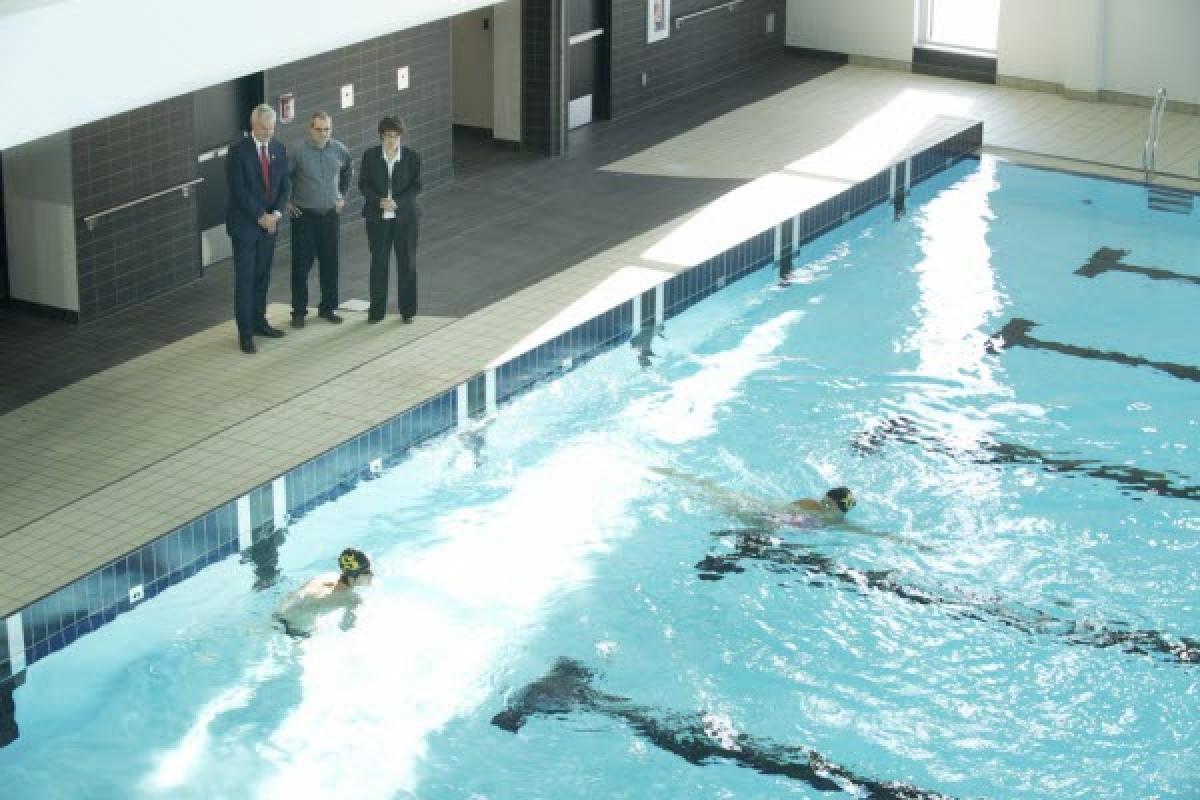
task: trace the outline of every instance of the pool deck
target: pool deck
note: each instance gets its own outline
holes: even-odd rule
[[[560,269],[509,275],[503,298],[461,314],[421,315],[409,326],[390,316],[380,325],[363,325],[361,314],[347,313],[347,324],[333,327],[318,320],[278,341],[262,341],[253,358],[238,354],[231,320],[206,327],[12,408],[0,418],[0,618],[7,615],[116,558],[490,367],[845,189],[981,119],[987,149],[1014,160],[1133,180],[1140,179],[1140,157],[1149,112],[1142,108],[1082,102],[1047,94],[848,65],[769,94],[658,141],[606,148],[603,134],[573,136],[571,155],[559,160],[508,163],[506,180],[520,180],[523,170],[561,170],[567,191],[572,182],[617,207],[653,182],[672,213],[648,226],[613,225],[613,230],[634,231],[617,241],[604,240],[604,219],[589,221],[596,231],[588,247],[566,246],[554,237],[575,226],[576,208],[547,211],[540,230],[511,229],[511,238],[532,237],[533,246],[559,254]],[[1162,172],[1195,175],[1200,154],[1200,117],[1168,114],[1158,159]],[[697,101],[682,100],[644,113],[638,120],[670,115]],[[343,246],[361,277],[363,247],[358,243]],[[268,311],[274,324],[284,327],[289,310],[276,302]],[[1200,190],[1195,180],[1175,177],[1162,182]],[[490,246],[476,245],[479,259],[487,259]],[[608,126],[638,126],[624,119]]]

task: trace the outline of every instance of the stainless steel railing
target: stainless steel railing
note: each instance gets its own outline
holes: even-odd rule
[[[1148,131],[1143,150],[1142,163],[1145,178],[1148,183],[1154,177],[1157,146],[1161,132],[1162,120],[1167,105],[1167,94],[1164,88],[1160,87],[1156,92],[1152,106]]]
[[[720,10],[727,9],[732,13],[743,0],[729,0],[731,1],[716,5],[694,12],[678,16],[674,18],[675,29],[679,29],[684,21],[705,15]]]
[[[105,217],[147,201],[179,191],[183,197],[188,197],[193,187],[203,182],[205,178],[197,178],[188,181],[100,211],[83,217],[84,222],[89,230],[94,230],[99,222]]]

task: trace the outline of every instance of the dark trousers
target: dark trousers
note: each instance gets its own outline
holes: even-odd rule
[[[321,298],[318,310],[321,314],[334,312],[338,305],[338,274],[339,270],[338,253],[340,216],[334,210],[322,211],[301,208],[301,216],[291,219],[292,270],[291,274],[292,314],[296,317],[303,317],[307,314],[308,298],[308,278],[315,257],[319,265],[318,273]]]
[[[239,336],[250,336],[267,324],[265,315],[266,301],[276,240],[275,235],[251,239],[233,238],[232,243],[235,277],[235,290],[234,294],[235,316]]]
[[[371,255],[370,274],[370,300],[369,317],[375,319],[385,316],[388,289],[390,256],[394,251],[396,258],[398,307],[402,317],[409,318],[415,316],[417,308],[417,280],[415,261],[418,234],[416,215],[407,215],[391,220],[367,220],[366,225],[368,242]]]

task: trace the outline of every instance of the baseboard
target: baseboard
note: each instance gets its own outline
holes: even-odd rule
[[[30,313],[36,316],[68,322],[74,324],[79,324],[81,319],[79,311],[68,310],[18,298],[9,298],[7,303],[9,307]]]
[[[785,52],[789,54],[805,58],[839,64],[845,64],[849,62],[850,57],[848,54],[835,51],[822,50],[813,48],[785,45]]]
[[[862,55],[849,54],[849,64],[859,66],[897,71],[908,72],[912,72],[912,63],[908,61],[875,57]]]
[[[1070,89],[1059,83],[998,74],[996,83],[1001,86],[1061,95],[1068,98],[1077,100],[1149,108],[1153,105],[1153,97],[1104,89],[1093,91]],[[1176,113],[1200,116],[1200,104],[1173,100],[1168,100],[1167,110]]]
[[[1061,94],[1063,89],[1062,84],[1053,82],[998,74],[996,80],[996,85],[1004,87],[1054,94]]]

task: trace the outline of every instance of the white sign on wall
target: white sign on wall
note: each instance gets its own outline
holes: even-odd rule
[[[670,0],[647,0],[647,43],[653,43],[668,38],[670,31]]]

